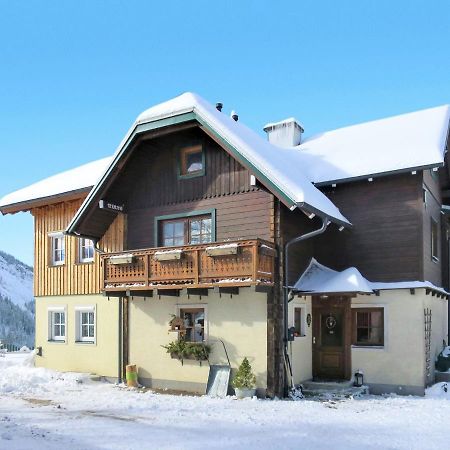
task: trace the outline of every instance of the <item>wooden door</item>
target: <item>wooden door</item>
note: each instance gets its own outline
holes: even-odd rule
[[[339,380],[350,379],[351,375],[351,365],[350,361],[351,329],[350,331],[351,322],[350,299],[343,297],[330,297],[325,299],[313,298],[312,313],[313,311],[313,376],[315,380]]]

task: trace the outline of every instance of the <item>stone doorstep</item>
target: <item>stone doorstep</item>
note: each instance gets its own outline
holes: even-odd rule
[[[336,382],[320,382],[309,381],[302,383],[303,394],[307,397],[314,397],[327,400],[332,399],[341,399],[355,397],[360,397],[369,394],[369,386],[354,387],[352,381]]]
[[[441,372],[436,370],[435,373],[435,382],[450,382],[450,371],[445,372]]]

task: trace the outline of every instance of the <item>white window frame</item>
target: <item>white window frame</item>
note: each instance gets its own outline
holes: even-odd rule
[[[65,237],[63,232],[53,232],[48,235],[50,239],[50,252],[51,252],[50,256],[51,266],[60,266],[65,264],[66,252],[66,248]],[[59,239],[62,244],[62,248],[57,251],[62,252],[62,257],[59,261],[55,259],[55,250],[56,252],[55,244]]]
[[[97,328],[97,320],[96,307],[92,305],[87,306],[75,306],[75,342],[79,344],[96,344]],[[94,313],[94,320],[93,324],[94,330],[94,337],[82,337],[82,313]]]
[[[437,220],[433,217],[431,217],[430,220],[430,229],[431,251],[431,257],[432,261],[437,262],[439,262],[440,238],[439,240],[439,221]],[[434,243],[436,243],[436,253],[435,255],[434,248]],[[436,230],[435,228],[435,233],[433,233],[433,227],[435,224]]]
[[[67,314],[66,307],[62,306],[53,306],[47,308],[48,326],[48,342],[60,342],[65,343],[67,339]],[[63,322],[65,332],[64,336],[56,336],[54,332],[54,313],[64,313],[64,324]]]
[[[297,308],[301,309],[301,319],[300,336],[295,336],[294,339],[296,339],[305,338],[307,333],[306,334],[307,324],[306,322],[307,318],[307,304],[305,303],[291,303],[290,318],[290,327],[295,327],[295,309]]]
[[[177,317],[181,317],[181,310],[184,309],[195,309],[195,308],[199,309],[199,308],[204,310],[204,330],[203,343],[207,343],[209,336],[209,324],[208,317],[207,304],[199,303],[195,304],[177,304]]]
[[[89,263],[94,261],[95,250],[93,241],[89,239],[80,237],[79,239],[78,237],[78,259],[79,263]],[[92,257],[83,258],[83,249],[85,248],[89,248],[85,245],[83,245],[83,242],[85,242],[88,241],[92,243],[93,255]]]
[[[384,338],[384,346],[364,346],[356,345],[352,344],[351,346],[352,350],[363,351],[367,350],[368,351],[387,351],[389,345],[388,336],[389,338],[388,329],[388,320],[387,305],[378,303],[370,304],[364,303],[366,304],[351,303],[351,309],[362,309],[366,308],[370,309],[377,308],[383,308]],[[353,327],[353,320],[352,325]]]

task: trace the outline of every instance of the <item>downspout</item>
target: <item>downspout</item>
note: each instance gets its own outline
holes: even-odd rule
[[[284,353],[286,376],[286,386],[288,382],[287,378],[290,378],[291,389],[295,389],[295,387],[293,379],[292,368],[289,357],[288,350],[289,327],[288,322],[289,287],[289,251],[292,245],[312,238],[325,232],[329,223],[328,217],[321,217],[322,221],[322,226],[318,229],[313,231],[296,237],[290,240],[285,244],[284,249],[284,317],[283,321],[284,331]]]
[[[123,302],[123,298],[119,296],[118,303],[118,313],[119,317],[118,324],[118,364],[117,369],[118,367],[117,385],[122,383],[122,332],[122,324]]]

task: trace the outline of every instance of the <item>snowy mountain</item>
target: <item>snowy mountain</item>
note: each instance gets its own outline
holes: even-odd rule
[[[7,253],[0,251],[0,339],[9,343],[20,346],[25,345],[34,346],[34,310],[33,287],[33,269]]]

